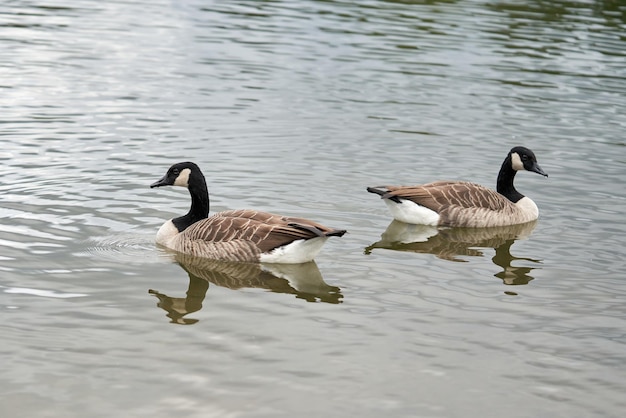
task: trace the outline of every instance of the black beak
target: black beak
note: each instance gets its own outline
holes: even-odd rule
[[[548,177],[548,174],[543,171],[539,165],[535,162],[529,171],[531,171],[542,175],[546,177]]]
[[[168,181],[167,175],[161,178],[161,179],[150,185],[150,188],[154,188],[158,187],[167,186],[171,184]]]

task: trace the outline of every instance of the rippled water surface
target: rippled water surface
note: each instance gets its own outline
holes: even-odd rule
[[[0,5],[0,287],[1,331],[0,415],[4,417],[281,417],[308,416],[417,417],[618,417],[626,408],[626,294],[625,259],[626,5],[619,1],[198,1],[107,2],[16,0]],[[154,235],[164,220],[185,213],[190,201],[184,189],[148,189],[173,162],[192,159],[202,167],[209,183],[213,211],[249,207],[309,218],[350,231],[344,238],[330,240],[314,263],[298,266],[243,266],[177,257],[155,247]],[[414,184],[440,179],[465,179],[493,186],[501,161],[514,144],[533,148],[549,178],[521,172],[516,186],[538,203],[541,215],[537,223],[495,230],[437,230],[392,222],[384,204],[364,188],[381,184]]]

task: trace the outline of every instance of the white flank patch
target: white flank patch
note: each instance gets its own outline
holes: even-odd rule
[[[189,176],[191,172],[192,171],[188,168],[184,168],[180,173],[176,179],[174,183],[174,186],[178,186],[187,188],[189,184]]]
[[[525,170],[524,166],[518,153],[512,153],[511,156],[512,168],[517,171],[524,170]]]
[[[296,264],[312,261],[317,255],[328,238],[329,237],[318,237],[306,240],[296,240],[285,246],[279,247],[268,253],[264,253],[260,255],[260,262],[267,263],[273,263]]]
[[[397,203],[389,199],[383,199],[389,208],[393,218],[404,223],[413,224],[437,226],[440,218],[438,213],[423,206],[421,206],[409,200],[401,199],[401,203]]]
[[[157,233],[156,238],[157,243],[166,247],[171,248],[169,244],[174,237],[180,233],[174,224],[173,224],[172,220],[168,220],[161,226]]]

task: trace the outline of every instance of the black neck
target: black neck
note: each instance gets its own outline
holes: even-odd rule
[[[517,171],[513,169],[510,154],[504,161],[499,172],[497,180],[497,192],[501,194],[514,203],[518,202],[518,201],[524,197],[524,196],[515,189],[514,184],[514,179]]]
[[[189,190],[191,197],[191,207],[189,211],[186,215],[176,218],[172,220],[177,229],[181,232],[191,225],[200,220],[207,218],[209,213],[209,196],[208,191],[204,177],[200,173],[199,177],[194,179],[190,178]]]

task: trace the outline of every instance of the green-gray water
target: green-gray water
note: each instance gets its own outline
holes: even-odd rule
[[[626,408],[626,292],[625,261],[626,3],[619,1],[200,1],[15,1],[0,5],[0,336],[0,417],[382,417],[619,417]],[[329,240],[314,264],[274,271],[180,264],[153,244],[161,222],[188,210],[188,194],[180,189],[148,189],[174,161],[195,160],[207,176],[213,210],[252,208],[308,218],[350,231],[344,238]],[[540,206],[537,224],[492,235],[447,229],[426,242],[393,245],[394,235],[423,233],[419,228],[393,224],[384,204],[364,187],[385,184],[415,184],[441,179],[467,179],[493,187],[502,160],[513,145],[531,147],[549,178],[521,172],[515,184]]]

